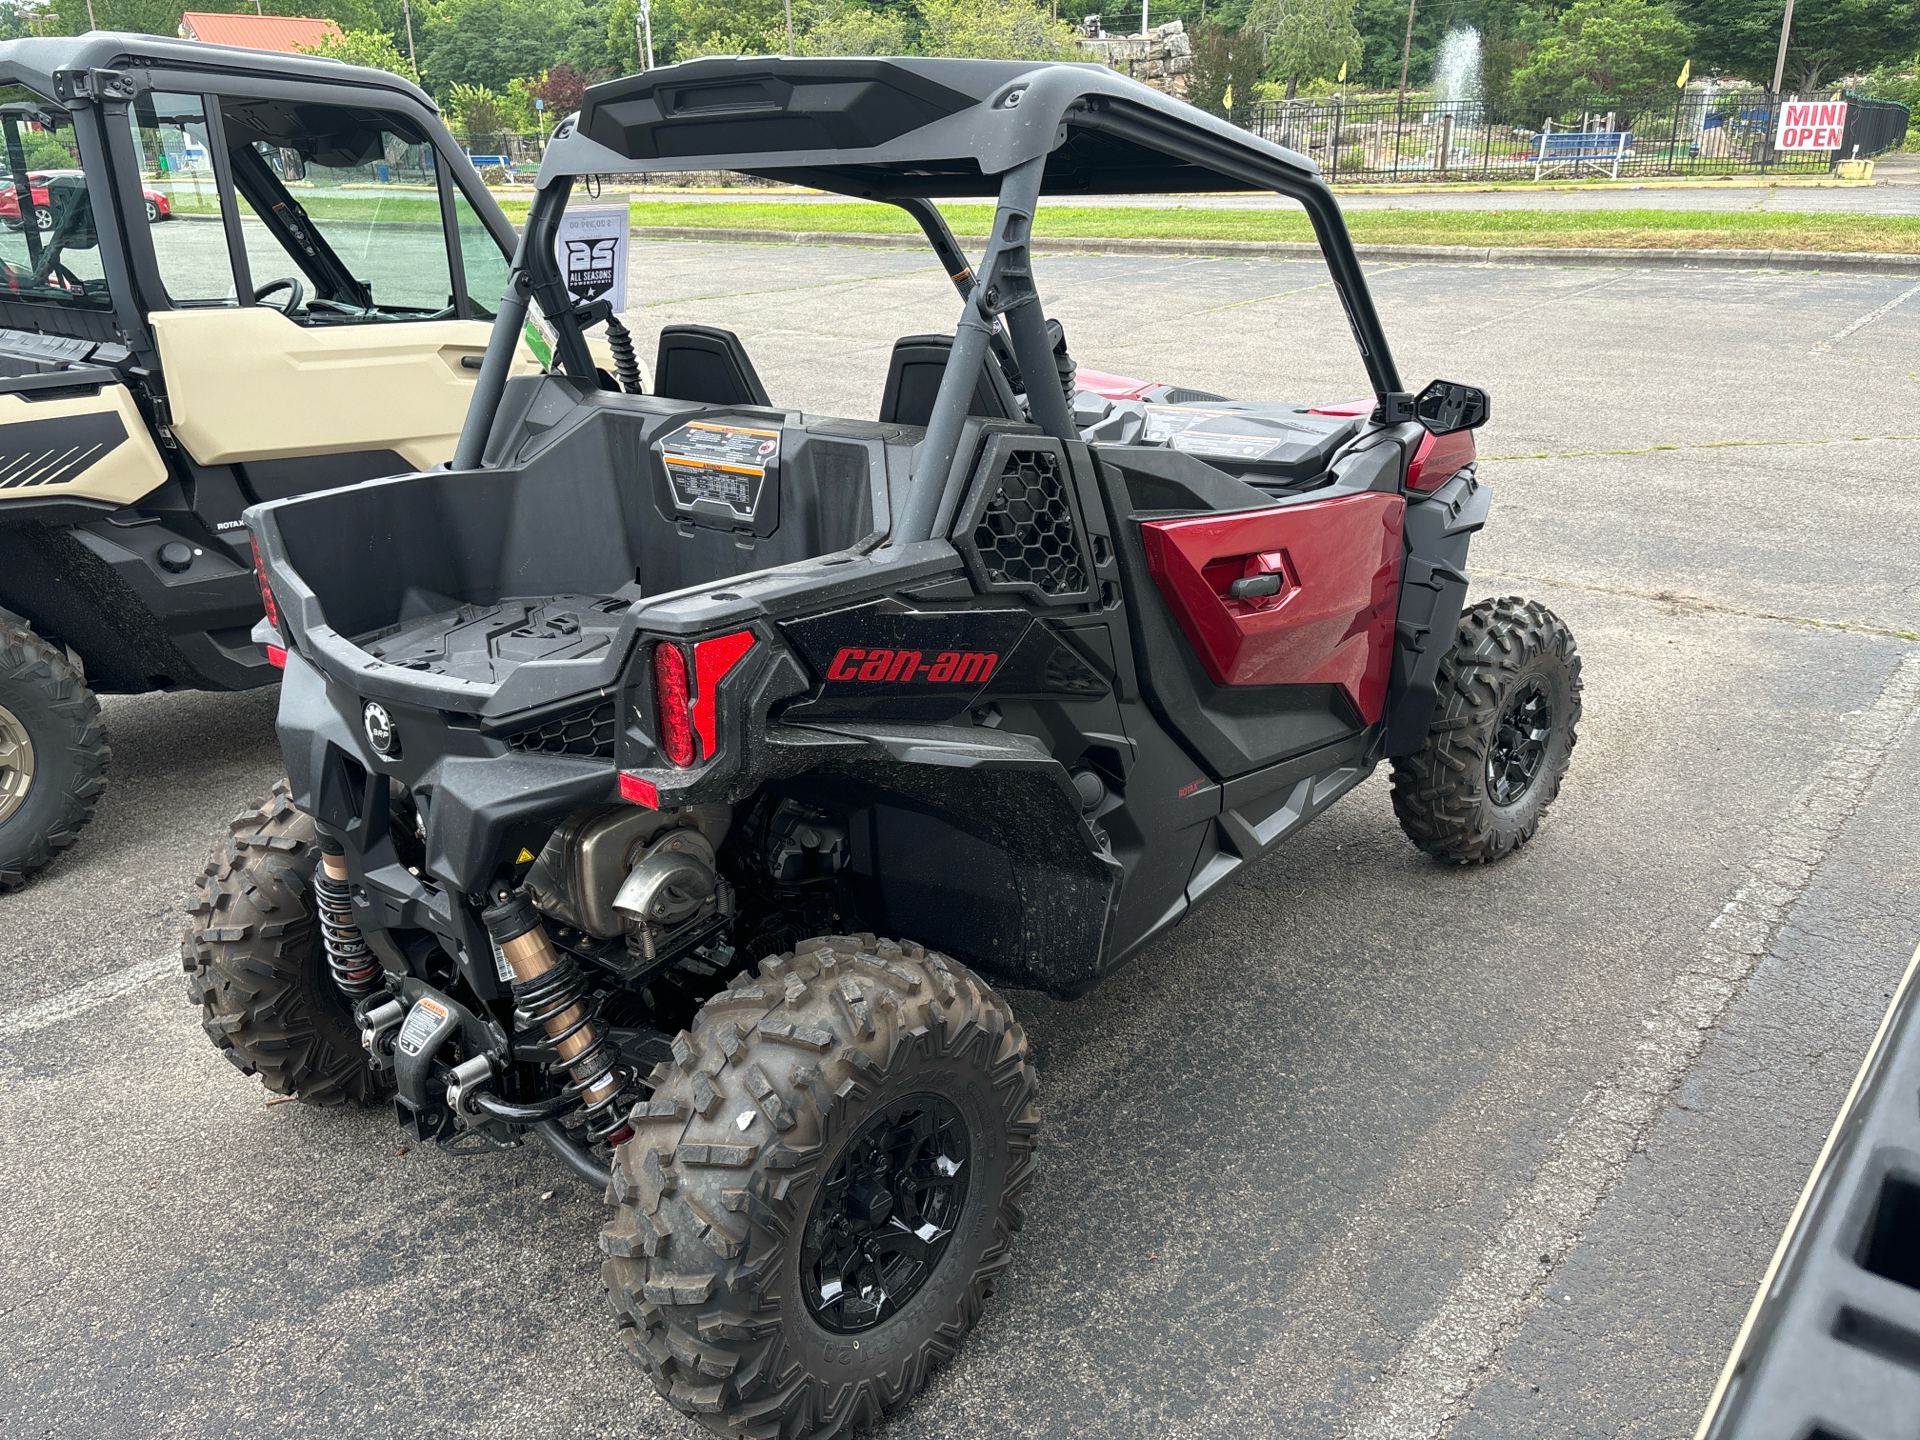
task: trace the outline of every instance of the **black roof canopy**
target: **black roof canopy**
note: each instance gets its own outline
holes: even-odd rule
[[[812,58],[759,56],[703,58],[589,86],[579,117],[558,127],[540,171],[542,185],[555,176],[726,169],[871,199],[995,195],[1002,174],[1026,160],[1047,156],[1042,194],[1182,193],[1202,190],[1292,188],[1318,180],[1315,163],[1100,65],[928,58]]]

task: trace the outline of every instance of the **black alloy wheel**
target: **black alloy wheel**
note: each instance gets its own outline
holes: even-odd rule
[[[969,1150],[966,1125],[950,1102],[929,1093],[904,1097],[873,1118],[849,1141],[817,1194],[809,1218],[799,1267],[807,1309],[824,1328],[840,1334],[867,1330],[900,1310],[937,1271],[967,1197]]]
[[[1528,792],[1541,770],[1552,732],[1553,708],[1544,682],[1535,676],[1514,691],[1501,715],[1486,760],[1488,791],[1494,805],[1513,806]]]

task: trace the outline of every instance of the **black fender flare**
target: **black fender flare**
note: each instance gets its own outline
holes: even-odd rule
[[[1467,467],[1428,496],[1409,496],[1404,519],[1405,556],[1385,717],[1384,757],[1412,754],[1424,745],[1434,707],[1439,664],[1453,642],[1468,591],[1467,558],[1471,536],[1485,525],[1491,501],[1490,488]]]

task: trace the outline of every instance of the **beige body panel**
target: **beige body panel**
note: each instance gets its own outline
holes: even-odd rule
[[[299,325],[268,305],[158,312],[151,315],[173,418],[172,432],[193,458],[206,465],[390,448],[419,469],[450,459],[475,386],[477,371],[463,368],[461,358],[483,353],[493,326],[484,320],[407,321],[310,327]],[[537,368],[522,344],[516,359],[515,373]]]
[[[167,470],[130,391],[122,384],[107,384],[96,394],[71,394],[31,401],[20,394],[0,394],[0,508],[10,501],[78,498],[124,505],[139,499],[167,479]]]

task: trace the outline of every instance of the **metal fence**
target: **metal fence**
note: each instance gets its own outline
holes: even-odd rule
[[[1776,174],[1826,173],[1835,159],[1870,157],[1900,145],[1910,121],[1906,105],[1837,92],[1780,97],[1763,91],[1691,88],[1653,95],[1591,101],[1431,100],[1415,96],[1258,102],[1234,110],[1230,119],[1272,142],[1313,156],[1329,181],[1371,179],[1540,179],[1601,176]],[[1774,148],[1781,105],[1787,100],[1842,100],[1849,102],[1845,132],[1838,151],[1782,151]]]

